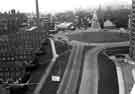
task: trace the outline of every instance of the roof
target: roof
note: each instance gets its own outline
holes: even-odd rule
[[[115,27],[115,23],[114,25],[110,20],[106,20],[104,23],[104,27]]]
[[[69,22],[70,23],[65,22],[63,23],[61,23],[56,26],[59,27],[63,27],[61,28],[67,27],[73,24]]]

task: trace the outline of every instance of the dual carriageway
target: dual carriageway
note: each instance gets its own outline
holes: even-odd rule
[[[103,53],[102,55],[102,51],[106,49],[116,47],[114,48],[120,47],[127,46],[130,44],[129,43],[124,41],[122,42],[116,42],[110,43],[112,42],[106,43],[88,43],[75,41],[71,41],[72,49],[68,52],[70,52],[67,62],[65,64],[65,68],[63,69],[63,73],[61,77],[60,82],[53,82],[51,78],[52,73],[51,73],[55,68],[56,62],[59,57],[59,54],[56,53],[55,48],[53,41],[52,40],[53,57],[50,64],[49,64],[47,69],[42,71],[42,73],[39,73],[37,83],[38,81],[38,85],[35,85],[34,89],[30,92],[32,93],[33,91],[33,94],[44,94],[46,91],[46,94],[72,94],[129,94],[129,92],[126,88],[125,80],[122,78],[124,77],[122,71],[117,69],[117,65],[111,60],[108,60],[108,56],[107,58]],[[124,84],[124,88],[123,86]]]

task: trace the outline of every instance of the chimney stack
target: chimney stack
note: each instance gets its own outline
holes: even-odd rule
[[[36,0],[36,21],[38,28],[39,31],[40,29],[40,20],[39,13],[39,9],[38,0]]]

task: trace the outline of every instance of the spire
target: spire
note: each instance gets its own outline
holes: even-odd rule
[[[100,23],[99,25],[97,14],[95,10],[93,13],[93,14],[91,26],[91,28],[98,29],[100,29]]]

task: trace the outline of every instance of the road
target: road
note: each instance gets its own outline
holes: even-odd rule
[[[45,69],[45,65],[42,65],[39,70],[39,71],[34,72],[33,77],[31,77],[31,82],[37,82],[40,84],[30,87],[28,93],[26,94],[31,94],[33,91],[33,94],[44,94],[46,92],[48,94],[53,94],[57,92],[59,94],[67,94],[76,92],[76,90],[78,85],[79,79],[80,81],[80,76],[82,65],[83,61],[82,63],[83,58],[84,46],[82,45],[78,45],[80,44],[77,43],[73,44],[73,50],[72,48],[71,53],[69,59],[67,55],[70,53],[68,53],[61,57],[59,57],[55,60],[51,59],[54,60],[47,66],[50,66],[46,68]],[[57,72],[58,72],[60,68],[59,67],[60,63],[62,64],[63,62],[63,65],[61,69],[63,69],[60,71],[64,72],[61,74],[63,75],[62,78],[65,79],[60,82],[62,83],[56,82],[51,80],[51,76],[55,74],[58,75]],[[53,56],[56,56],[56,51],[53,51],[55,55]],[[61,85],[61,88],[58,89],[58,87],[60,87]],[[66,87],[64,87],[65,85],[66,83]],[[67,61],[65,61],[66,58]],[[64,61],[63,59],[64,58]],[[51,69],[50,67],[51,66]]]
[[[73,41],[72,45],[75,45],[75,47],[69,59],[69,61],[64,73],[63,79],[62,80],[57,91],[57,94],[119,94],[119,89],[118,89],[122,84],[121,82],[118,86],[118,82],[117,73],[116,67],[114,63],[110,63],[110,61],[103,61],[99,62],[98,60],[99,58],[98,56],[101,51],[107,48],[123,46],[127,46],[128,44],[128,42],[110,43],[102,43],[98,44],[94,43],[90,44],[77,42]],[[88,48],[88,44],[90,48],[91,46],[94,48],[92,48],[85,52],[87,53],[83,53],[83,51],[85,48],[86,45]],[[83,68],[79,67],[82,66]],[[101,59],[102,61],[102,56]],[[94,45],[95,47],[93,47]]]
[[[106,65],[105,62],[101,62],[101,64],[99,64],[98,58],[99,60],[98,54],[103,50],[107,48],[123,46],[127,46],[128,44],[128,42],[110,43],[83,43],[74,41],[72,42],[73,48],[71,54],[67,63],[67,65],[64,71],[64,74],[60,83],[53,83],[50,79],[50,75],[49,78],[45,78],[47,79],[45,80],[49,79],[48,80],[47,83],[43,83],[45,82],[44,76],[46,75],[46,72],[42,71],[43,75],[44,73],[43,77],[41,77],[40,83],[34,91],[35,91],[35,94],[44,94],[45,91],[48,94],[54,90],[57,91],[52,93],[63,94],[109,94],[118,94],[119,91],[115,90],[119,87],[120,89],[121,84],[117,87],[115,87],[115,85],[117,86],[118,82],[116,81],[117,79],[116,72],[115,68],[116,68],[114,64],[110,65]],[[85,54],[84,55],[84,50],[86,46],[88,47],[95,46],[94,48],[87,50]],[[113,87],[113,83],[111,83],[110,88],[109,87],[109,83],[111,82],[114,82],[110,80],[114,80],[115,84],[116,83]],[[105,65],[104,70],[102,67],[103,63]],[[110,75],[110,72],[113,74],[114,72],[114,76]],[[108,69],[110,66],[110,70],[111,71],[107,71]],[[107,88],[108,89],[110,90],[108,92]],[[112,66],[114,67],[111,68],[111,65]],[[109,78],[108,75],[111,76]],[[102,83],[103,81],[104,83],[104,84]],[[112,92],[112,93],[109,92],[113,91]],[[51,88],[53,89],[48,89]],[[109,74],[107,75],[105,74]],[[112,79],[111,77],[112,76]],[[108,88],[107,87],[108,85]]]
[[[126,46],[128,45],[128,42],[123,42],[119,43],[111,43],[99,44],[101,45],[97,44],[98,45],[97,47],[95,43],[95,45],[96,47],[91,50],[89,50],[86,54],[84,64],[82,79],[80,87],[79,94],[109,94],[107,93],[112,94],[117,94],[115,93],[107,92],[108,87],[107,89],[107,87],[101,90],[100,89],[99,84],[100,86],[100,80],[106,82],[104,83],[101,84],[103,85],[102,88],[103,88],[105,84],[105,83],[111,83],[109,82],[107,82],[107,80],[105,81],[104,79],[108,79],[109,77],[109,75],[104,75],[103,73],[110,74],[110,71],[111,69],[110,70],[108,69],[109,70],[103,69],[104,67],[105,69],[104,65],[102,69],[102,70],[99,69],[101,65],[102,67],[103,63],[105,65],[102,61],[102,64],[98,64],[99,63],[98,60],[98,54],[104,49],[113,47]],[[111,68],[111,66],[107,65],[106,66],[106,67],[110,67]],[[100,75],[101,71],[100,73],[101,70],[102,72],[103,75]],[[115,91],[115,88],[111,88],[112,90],[114,89]],[[103,76],[101,77],[98,76]],[[114,81],[110,81],[112,82]],[[111,80],[108,80],[109,81]]]
[[[83,45],[75,44],[74,45],[73,50],[70,57],[68,61],[68,64],[65,70],[63,78],[59,86],[59,88],[57,92],[57,94],[73,94],[77,93],[77,91],[79,87],[78,87],[79,85],[81,74],[82,71],[81,71],[83,64],[82,66],[83,62],[84,61],[82,61],[84,57],[83,58],[84,53],[83,55],[84,51],[84,47]]]
[[[84,65],[82,78],[79,91],[79,94],[97,94],[97,91],[98,87],[97,89],[98,85],[98,72],[97,61],[97,56],[96,58],[97,54],[96,50],[97,52],[99,48],[95,48],[93,49],[87,53],[86,54],[84,62]]]

